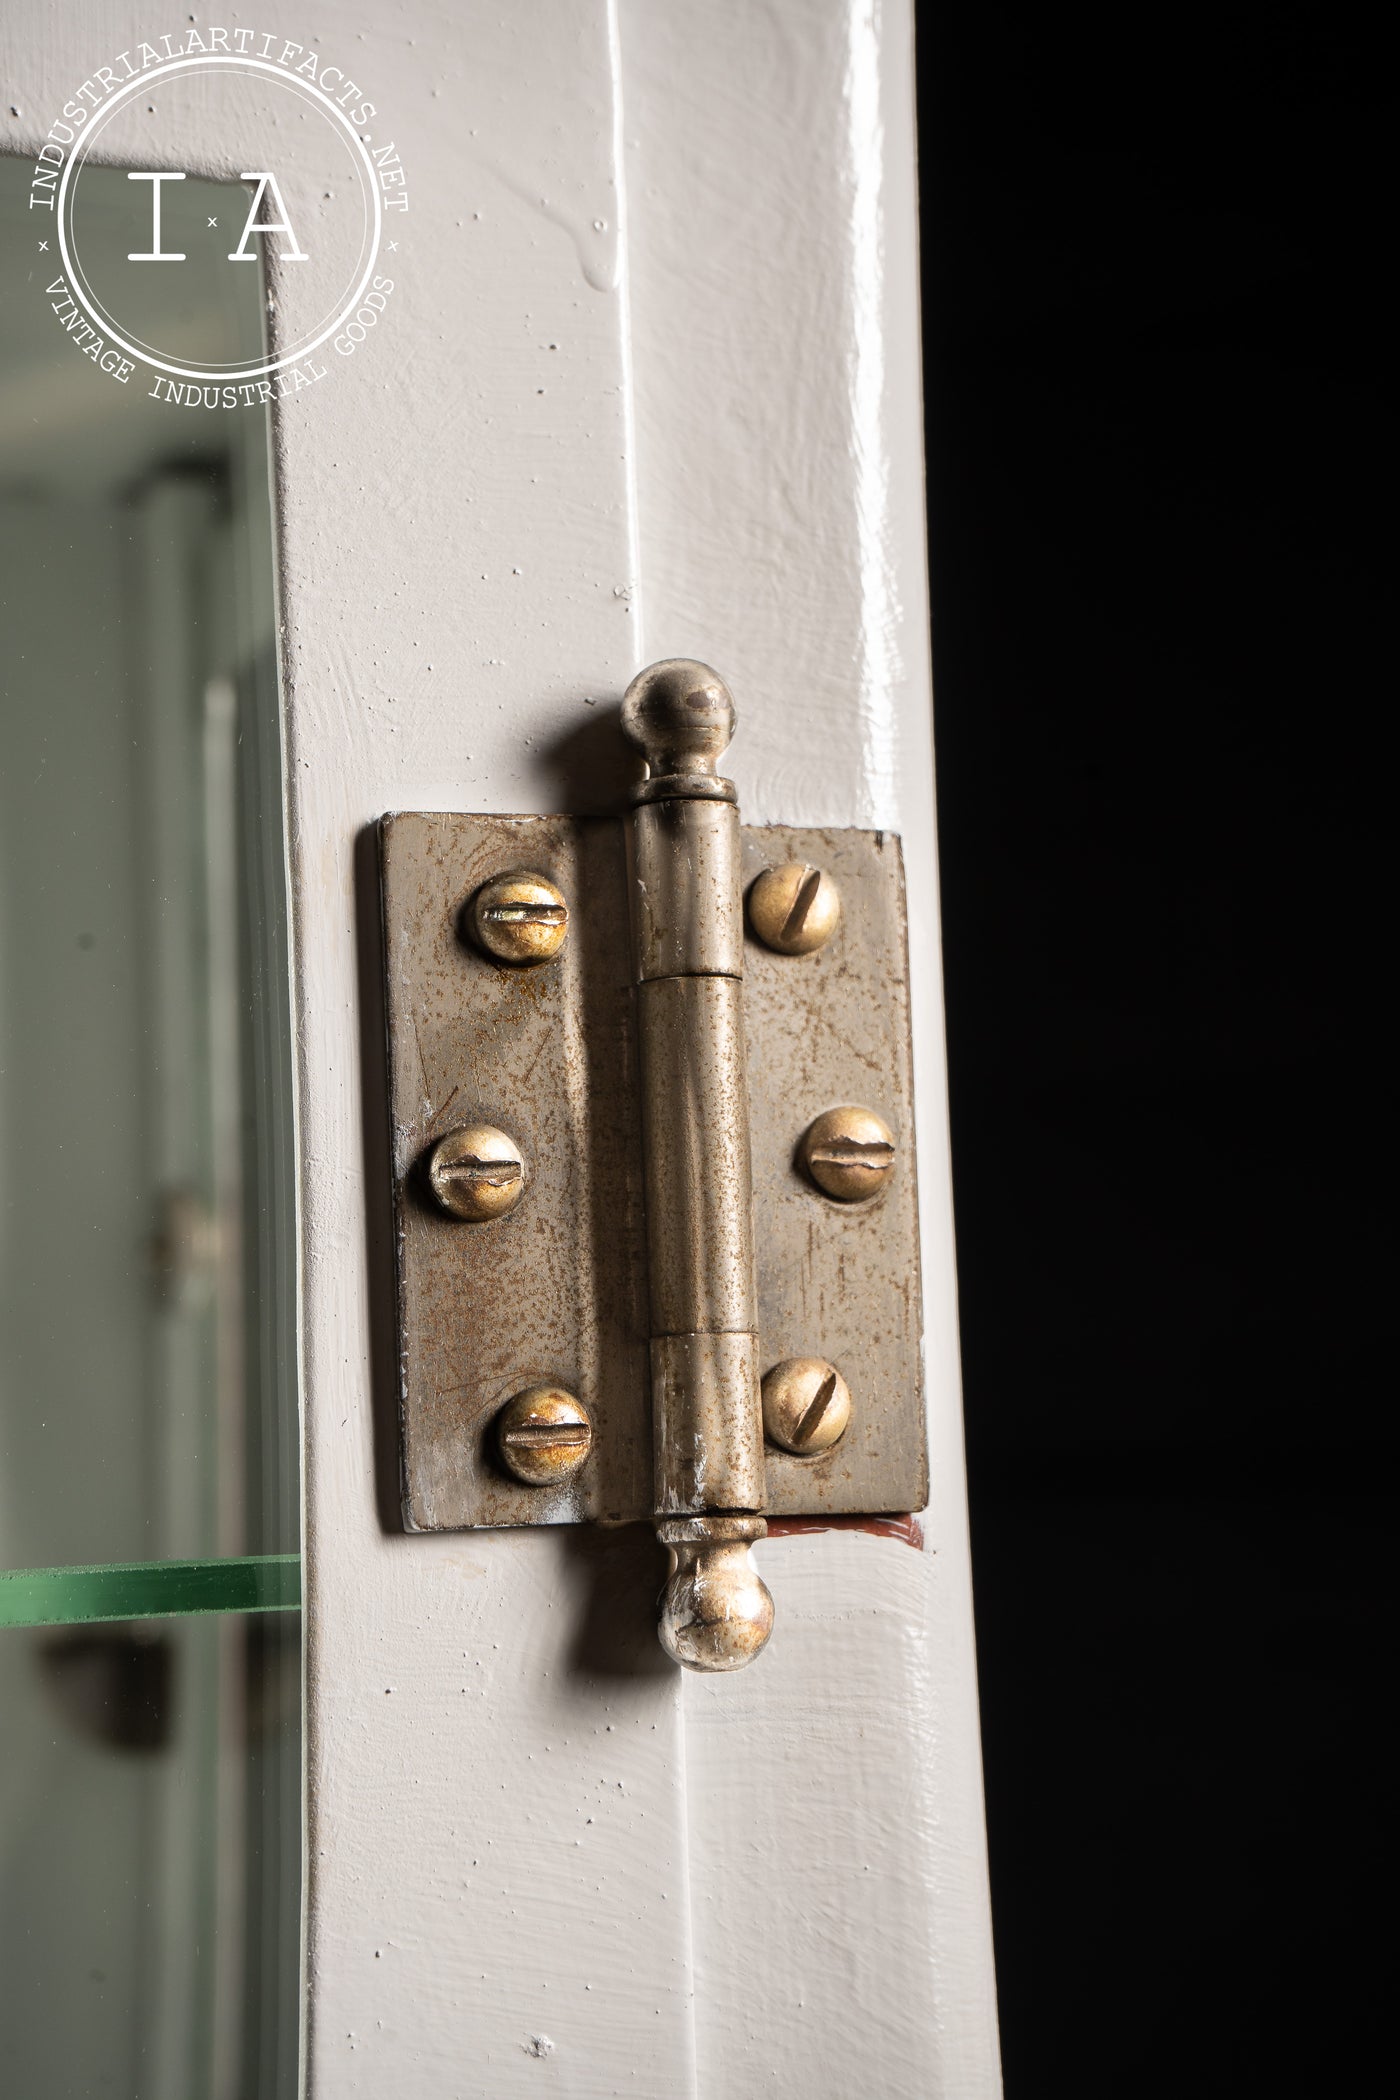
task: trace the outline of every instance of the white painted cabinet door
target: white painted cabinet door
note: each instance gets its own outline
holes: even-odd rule
[[[288,810],[296,939],[304,1414],[307,1718],[306,2079],[313,2100],[639,2094],[656,2100],[993,2095],[999,2086],[975,1698],[942,1040],[924,548],[910,0],[453,0],[299,0],[278,31],[354,73],[407,172],[383,326],[277,415]],[[932,1484],[922,1543],[853,1529],[771,1539],[757,1550],[779,1617],[769,1651],[737,1677],[682,1678],[653,1640],[656,1550],[648,1532],[404,1535],[392,1520],[375,1399],[385,1226],[363,982],[366,832],[386,809],[557,810],[597,804],[597,708],[659,655],[702,656],[730,680],[743,723],[731,759],[746,821],[884,827],[902,834],[909,882]],[[132,0],[65,11],[11,0],[6,27],[11,150],[36,150],[49,111],[103,58],[153,33]],[[189,169],[225,178],[246,173],[239,135],[190,132]]]

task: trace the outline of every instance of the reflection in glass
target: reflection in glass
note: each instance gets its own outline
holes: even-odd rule
[[[0,160],[0,588],[5,689],[0,724],[0,1570],[53,1570],[56,1597],[68,1567],[295,1555],[299,1544],[290,1047],[273,541],[266,411],[180,408],[148,399],[139,368],[123,386],[84,359],[45,301],[24,164]],[[160,2100],[277,2100],[296,2091],[300,1877],[300,1615],[232,1608],[272,1597],[239,1590],[231,1568],[172,1604],[154,1576],[128,1608],[215,1614],[0,1629],[0,2060],[5,2088],[29,2099],[106,2092]],[[152,272],[150,298],[237,356],[262,326],[259,276],[192,253],[185,266]],[[133,189],[122,172],[90,168],[83,179],[118,226]],[[247,210],[244,192],[188,183],[212,212]]]

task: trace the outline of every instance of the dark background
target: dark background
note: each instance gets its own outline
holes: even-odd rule
[[[1367,499],[1394,386],[1393,235],[1382,223],[1392,70],[1337,14],[1314,7],[1077,10],[925,1],[918,22],[934,653],[953,1139],[975,1586],[1000,2006],[1008,2099],[1363,2092],[1395,1995],[1384,1823],[1399,1761],[1387,1715],[1395,1479],[1393,1369],[1379,1347],[1382,1199],[1376,1163],[1389,943],[1377,918],[1382,800],[1390,801],[1379,612],[1385,527]]]

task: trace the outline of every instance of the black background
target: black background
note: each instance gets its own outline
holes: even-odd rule
[[[955,1185],[978,1637],[1001,2022],[1008,2098],[1363,2092],[1394,2001],[1390,1871],[1380,1839],[1399,1760],[1386,1714],[1395,1479],[1393,1371],[1380,1347],[1382,1192],[1376,1163],[1390,942],[1377,917],[1382,802],[1393,797],[1379,631],[1386,521],[1368,497],[1393,387],[1393,241],[1383,225],[1392,68],[1335,14],[1313,7],[1076,10],[943,2],[919,8],[920,151],[937,739]]]

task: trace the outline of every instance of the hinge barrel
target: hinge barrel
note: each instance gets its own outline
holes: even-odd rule
[[[663,1641],[679,1659],[701,1669],[738,1668],[766,1641],[773,1606],[746,1553],[762,1523],[705,1531],[704,1518],[750,1517],[764,1504],[765,1474],[759,1372],[747,1070],[742,1006],[743,916],[739,819],[734,790],[714,769],[734,730],[734,708],[723,682],[704,665],[674,659],[645,671],[628,690],[622,720],[649,762],[631,829],[633,941],[636,966],[650,1296],[656,1511],[659,1520],[696,1519],[681,1540],[662,1522],[674,1565],[662,1622]]]

